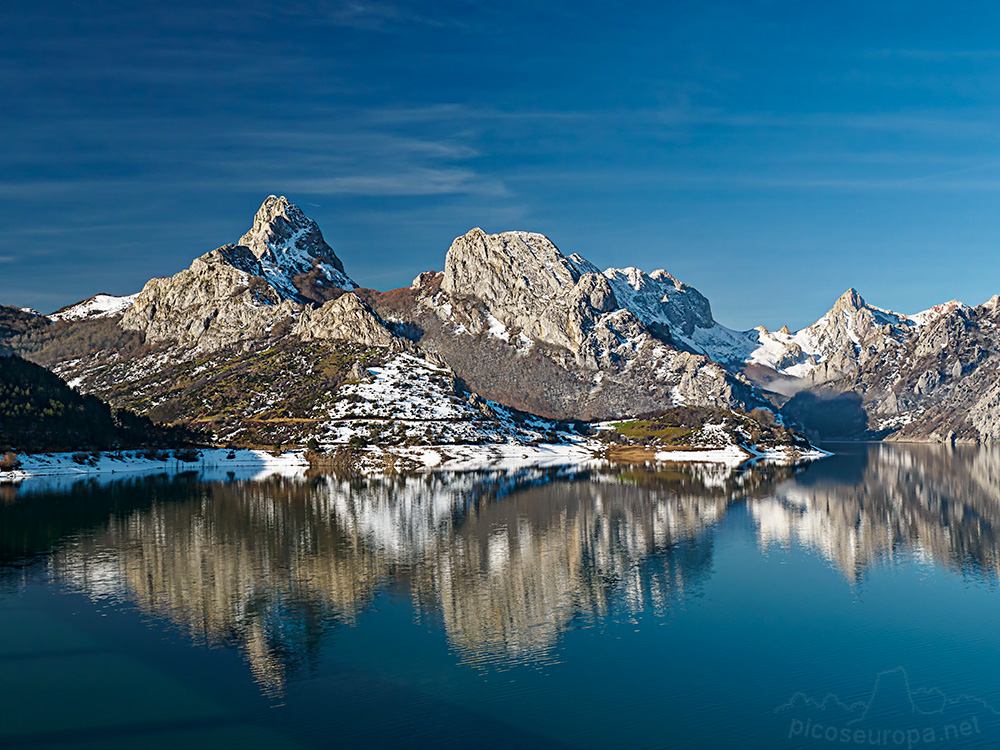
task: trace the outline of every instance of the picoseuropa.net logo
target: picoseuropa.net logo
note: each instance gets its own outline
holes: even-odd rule
[[[983,746],[1000,745],[1000,714],[981,698],[964,695],[949,697],[937,688],[912,690],[906,670],[901,667],[878,674],[869,699],[848,705],[831,693],[818,701],[800,692],[774,711],[788,719],[786,739],[798,746],[817,747],[832,745],[914,749],[925,746],[948,747]]]

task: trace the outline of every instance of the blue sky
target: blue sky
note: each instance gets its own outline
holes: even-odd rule
[[[51,310],[98,292],[131,293],[151,277],[173,274],[210,249],[239,238],[266,194],[285,194],[317,221],[355,281],[381,290],[407,284],[422,270],[441,269],[449,242],[472,227],[543,231],[565,252],[578,252],[600,266],[663,267],[710,297],[717,320],[732,327],[806,325],[852,285],[871,303],[911,313],[952,297],[977,305],[1000,290],[1000,7],[994,3],[852,2],[642,2],[506,3],[287,0],[213,9],[211,3],[42,2],[6,7],[0,40],[0,303]]]

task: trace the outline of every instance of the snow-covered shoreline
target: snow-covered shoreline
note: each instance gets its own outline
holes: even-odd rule
[[[0,472],[0,482],[24,482],[42,480],[48,486],[74,483],[80,479],[95,478],[105,479],[120,475],[197,472],[208,481],[232,478],[247,479],[263,478],[277,473],[286,476],[302,476],[309,465],[301,452],[288,452],[276,455],[260,450],[200,449],[196,461],[185,461],[175,456],[175,451],[159,451],[157,456],[151,458],[146,451],[130,451],[95,453],[80,452],[27,454],[19,454],[20,467],[15,471]],[[95,456],[81,463],[74,457]]]
[[[197,450],[197,460],[187,461],[178,458],[175,451],[161,451],[152,458],[146,450],[99,453],[52,453],[19,455],[19,469],[0,473],[0,483],[15,483],[39,489],[57,489],[85,479],[108,481],[130,475],[197,472],[203,481],[257,480],[276,475],[292,478],[303,478],[310,465],[303,451],[290,451],[278,454],[258,450],[214,448]],[[411,472],[455,472],[572,466],[586,467],[609,463],[601,454],[605,445],[591,441],[539,445],[499,444],[418,446],[387,450],[372,448],[360,452],[356,466],[364,474],[385,473],[386,458],[403,459]],[[832,454],[818,449],[807,452],[778,449],[762,451],[730,445],[699,450],[650,451],[650,460],[657,463],[699,463],[720,464],[734,468],[758,460],[786,463],[815,460]]]
[[[707,448],[699,450],[664,450],[655,452],[655,460],[659,462],[694,463],[719,463],[735,467],[750,461],[760,461],[782,463],[793,463],[811,461],[827,457],[833,454],[814,447],[808,451],[799,451],[790,447],[773,448],[761,451],[751,447],[732,445],[718,448]]]

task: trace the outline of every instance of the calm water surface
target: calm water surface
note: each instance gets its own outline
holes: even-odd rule
[[[203,482],[195,475],[150,477],[48,490],[42,485],[0,488],[0,747],[50,748],[523,747],[608,748],[998,747],[1000,739],[1000,452],[984,449],[837,445],[838,455],[805,468],[540,470],[395,478]]]

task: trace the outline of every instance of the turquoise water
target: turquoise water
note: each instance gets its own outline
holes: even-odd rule
[[[261,482],[201,482],[196,475],[148,477],[50,491],[33,484],[0,490],[0,746],[37,748],[455,747],[655,748],[994,747],[1000,744],[1000,453],[984,449],[837,445],[838,455],[804,468],[573,470],[494,472],[388,479],[273,479]]]

